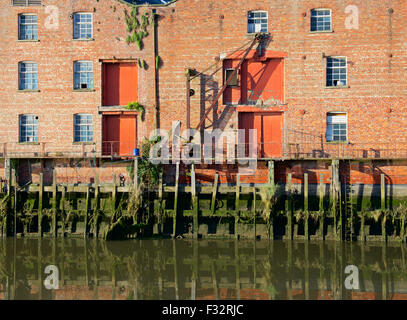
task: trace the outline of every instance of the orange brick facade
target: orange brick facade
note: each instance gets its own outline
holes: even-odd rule
[[[93,146],[73,144],[73,115],[79,113],[91,114],[93,118],[93,134],[96,151],[102,152],[102,67],[101,60],[140,59],[146,62],[147,68],[138,67],[137,99],[146,109],[145,121],[137,120],[137,138],[140,143],[157,126],[168,131],[173,121],[180,120],[182,131],[186,123],[186,67],[203,73],[190,82],[195,93],[191,98],[191,126],[195,127],[224,83],[222,58],[251,41],[252,37],[247,34],[247,13],[254,9],[268,12],[268,30],[270,38],[263,50],[270,56],[276,55],[283,59],[282,105],[257,108],[250,106],[227,106],[222,104],[223,97],[205,123],[205,128],[239,129],[239,111],[248,110],[281,112],[284,124],[281,141],[286,149],[301,143],[304,150],[313,149],[323,140],[325,149],[352,150],[352,158],[363,158],[363,152],[371,152],[372,148],[379,150],[380,158],[386,158],[389,150],[407,150],[407,130],[404,123],[407,116],[407,4],[405,0],[346,1],[310,0],[291,1],[281,0],[218,1],[208,0],[179,0],[167,6],[140,7],[140,13],[157,11],[157,30],[156,49],[160,60],[157,79],[154,72],[156,61],[152,25],[140,51],[134,43],[129,45],[125,41],[127,34],[123,10],[131,8],[123,2],[112,0],[89,1],[85,0],[43,0],[43,7],[12,7],[8,1],[2,1],[0,8],[2,46],[0,50],[2,69],[0,76],[1,114],[1,143],[7,143],[7,150],[13,149],[19,152],[37,152],[45,145],[45,150],[57,152],[91,150]],[[298,165],[301,169],[282,163],[276,170],[277,180],[285,181],[287,171],[293,172],[294,183],[301,182],[301,174],[310,171],[310,183],[317,183],[321,172],[329,183],[330,167],[309,162]],[[330,55],[347,57],[347,88],[326,88],[326,59]],[[327,116],[328,112],[343,112],[347,114],[347,144],[326,144]],[[73,61],[88,60],[93,62],[94,91],[76,93],[73,88]],[[38,62],[38,92],[18,92],[18,64],[21,60]],[[27,113],[37,114],[39,119],[38,137],[40,145],[19,144],[18,116]],[[73,41],[72,13],[90,11],[93,15],[93,41]],[[19,13],[36,13],[38,17],[38,42],[18,41],[18,17]],[[310,11],[315,8],[329,8],[332,13],[332,32],[310,32]],[[351,164],[351,180],[355,183],[377,183],[377,177],[365,165]],[[386,173],[393,184],[405,184],[405,162],[395,162],[379,169]],[[46,29],[47,6],[57,6],[59,26],[54,29]],[[200,171],[203,182],[217,171],[224,171],[224,183],[233,175],[233,167],[213,168]],[[266,178],[267,167],[260,163],[258,173],[247,182],[263,182]],[[349,29],[349,18],[356,6],[358,13],[358,29]],[[156,106],[160,112],[156,121]],[[154,100],[157,86],[158,101]],[[216,63],[209,71],[208,66]]]

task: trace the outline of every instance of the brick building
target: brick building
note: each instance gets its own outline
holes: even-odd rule
[[[110,159],[127,157],[154,128],[170,130],[173,121],[181,120],[181,128],[196,127],[208,111],[208,118],[200,129],[257,129],[257,155],[259,160],[257,173],[245,181],[265,182],[266,160],[287,160],[276,165],[277,179],[285,181],[287,171],[294,172],[294,181],[301,181],[304,172],[310,172],[311,182],[318,182],[320,172],[330,179],[330,162],[325,159],[340,158],[354,161],[341,167],[350,175],[352,183],[375,183],[383,171],[391,183],[406,184],[407,131],[405,127],[407,82],[407,4],[405,0],[391,1],[267,0],[245,1],[179,0],[160,5],[148,4],[139,6],[139,16],[155,16],[155,23],[149,23],[141,50],[136,43],[126,43],[128,35],[124,10],[133,10],[127,2],[112,0],[20,0],[3,0],[0,8],[2,45],[0,55],[3,66],[0,76],[2,109],[1,115],[2,158],[20,158],[29,165],[20,167],[20,182],[34,180],[35,173],[58,171],[58,181],[88,182],[95,171],[100,171],[101,179],[110,180],[112,172],[126,173],[125,166],[115,163]],[[221,182],[232,182],[237,166],[207,166],[200,169],[200,180],[210,180],[215,171],[222,171]],[[141,112],[124,108],[129,102],[138,102],[146,108],[143,122]],[[187,117],[187,69],[190,76],[190,118]],[[214,108],[209,108],[229,77],[230,82]],[[268,35],[246,52],[258,32]],[[372,159],[376,162],[359,162]]]

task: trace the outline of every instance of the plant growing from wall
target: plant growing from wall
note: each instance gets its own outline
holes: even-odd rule
[[[144,106],[143,106],[138,102],[130,102],[125,108],[129,110],[135,110],[140,112],[141,114],[141,121],[144,122],[145,116],[145,110]]]
[[[143,181],[145,187],[153,187],[157,185],[159,180],[160,175],[162,172],[162,166],[159,164],[153,164],[149,159],[150,155],[150,151],[153,146],[160,141],[161,137],[156,137],[150,140],[145,139],[142,145],[142,154],[138,161],[138,176],[140,181]],[[131,179],[134,179],[134,165],[133,163],[127,167]]]
[[[154,16],[150,16],[148,12],[144,13],[139,19],[139,13],[137,7],[133,7],[130,13],[125,9],[124,12],[125,16],[125,20],[127,28],[127,31],[129,34],[126,39],[126,44],[135,43],[138,47],[141,51],[143,47],[143,39],[147,37],[149,34],[147,30],[148,25],[152,22],[155,21]]]

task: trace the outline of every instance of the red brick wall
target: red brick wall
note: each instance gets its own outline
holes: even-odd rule
[[[154,92],[153,88],[155,59],[152,42],[153,34],[149,25],[150,35],[144,39],[144,48],[141,52],[134,43],[129,45],[125,41],[127,36],[124,11],[127,5],[115,0],[92,1],[86,0],[42,0],[43,6],[25,7],[12,7],[9,0],[0,2],[0,34],[2,41],[0,52],[1,69],[0,76],[0,95],[1,105],[0,120],[2,124],[0,131],[0,143],[8,142],[8,152],[12,149],[24,151],[40,148],[36,146],[19,145],[18,116],[29,112],[39,116],[39,142],[45,142],[47,151],[68,151],[75,147],[73,143],[73,115],[77,113],[93,114],[94,138],[98,152],[101,150],[101,117],[97,108],[102,105],[102,65],[98,59],[138,59],[146,60],[148,71],[138,67],[138,90],[139,102],[146,107],[146,122],[140,123],[138,137],[141,138],[153,128]],[[94,92],[73,92],[73,63],[77,60],[89,60],[93,62]],[[39,92],[18,92],[18,65],[19,61],[35,61],[38,65]],[[73,12],[93,12],[93,33],[94,41],[73,41],[73,20],[69,17]],[[35,13],[38,17],[38,42],[28,42],[18,41],[18,13]],[[46,6],[57,6],[59,25],[56,30],[47,29],[45,22],[47,18]],[[141,8],[139,17],[146,11],[152,12],[147,8]]]
[[[357,1],[301,0],[297,1],[275,0],[239,0],[233,1],[191,0],[180,0],[169,7],[157,10],[162,17],[159,23],[159,51],[163,64],[160,70],[161,125],[168,130],[172,120],[179,119],[185,124],[185,81],[184,70],[188,66],[202,72],[224,53],[228,53],[250,40],[247,35],[247,10],[267,10],[269,17],[269,29],[272,39],[266,49],[288,53],[285,59],[285,77],[286,127],[310,134],[309,139],[300,134],[288,137],[294,143],[301,139],[317,141],[321,134],[325,138],[326,126],[326,113],[332,111],[344,111],[348,113],[349,141],[363,147],[367,143],[376,147],[381,143],[407,142],[407,128],[404,124],[407,113],[406,103],[407,83],[407,7],[404,1],[375,0],[369,1]],[[192,124],[196,125],[202,115],[203,106],[209,107],[212,98],[221,87],[223,75],[214,68],[192,81],[192,87],[197,94],[192,98]],[[346,56],[348,60],[348,88],[325,89],[326,60],[323,56],[335,55]],[[310,9],[323,7],[332,9],[333,33],[310,33]],[[229,115],[211,113],[210,118],[221,128],[237,128],[237,116],[234,109],[229,109]],[[348,5],[356,5],[359,10],[359,30],[347,30],[344,21],[351,14],[344,11]],[[394,9],[390,23],[388,8]],[[210,127],[210,121],[205,124]]]

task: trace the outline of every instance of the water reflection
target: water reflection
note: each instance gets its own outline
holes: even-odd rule
[[[156,240],[113,242],[78,239],[2,239],[0,243],[0,299],[115,299],[119,300],[136,299],[326,299],[407,299],[407,274],[405,266],[405,246],[400,244],[357,244],[332,242],[316,243],[280,241],[184,240]],[[347,290],[345,284],[345,269],[347,265],[356,265],[359,269],[360,290]],[[44,270],[47,265],[56,265],[59,270],[59,288],[48,290],[44,285],[45,275]]]

